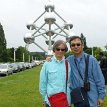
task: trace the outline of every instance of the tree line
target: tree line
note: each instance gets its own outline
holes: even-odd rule
[[[7,44],[6,40],[5,35],[2,24],[0,22],[0,62],[14,62],[14,51],[16,56],[16,61],[18,62],[22,62],[23,60],[23,52],[24,54],[24,59],[25,61],[29,61],[29,55],[30,55],[29,51],[27,51],[24,47],[20,46],[16,49],[13,47],[11,48],[7,48]]]

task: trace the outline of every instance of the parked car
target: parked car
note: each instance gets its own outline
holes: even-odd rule
[[[10,64],[13,70],[13,73],[16,73],[20,71],[20,70],[17,63],[12,63]]]
[[[40,65],[41,63],[41,61],[35,60],[34,63],[35,61],[36,65]]]
[[[9,65],[11,64],[0,64],[0,75],[6,75],[13,74],[13,70],[11,66]]]
[[[31,62],[31,67],[33,67],[31,68],[36,67],[36,62]]]

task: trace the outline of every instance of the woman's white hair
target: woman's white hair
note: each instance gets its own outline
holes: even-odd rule
[[[53,52],[55,52],[56,48],[58,48],[59,45],[63,44],[65,47],[65,52],[69,51],[68,50],[68,49],[66,44],[67,43],[62,40],[57,40],[53,45]]]

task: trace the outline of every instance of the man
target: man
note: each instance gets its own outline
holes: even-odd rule
[[[105,79],[105,83],[107,86],[107,57],[103,54],[105,53],[101,52],[99,53],[100,57],[100,65],[103,75]]]
[[[101,71],[100,67],[97,60],[92,56],[89,57],[88,74],[88,79],[90,83],[90,91],[88,91],[88,98],[90,106],[91,107],[97,107],[102,106],[104,102],[104,98],[106,94],[104,79],[104,78]],[[84,81],[83,82],[85,70],[85,57],[87,57],[87,54],[83,52],[84,44],[82,40],[79,36],[74,36],[70,38],[70,47],[74,55],[72,55],[67,58],[70,64],[72,73],[71,72],[72,76],[72,90],[80,86],[81,87],[83,87]],[[82,75],[82,79],[81,77]]]

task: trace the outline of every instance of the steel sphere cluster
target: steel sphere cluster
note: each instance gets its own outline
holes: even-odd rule
[[[45,11],[34,21],[29,21],[26,26],[30,31],[30,33],[27,33],[24,38],[24,41],[26,44],[27,45],[34,43],[37,46],[43,51],[47,53],[48,55],[52,55],[52,46],[54,43],[54,38],[56,38],[56,36],[61,36],[65,37],[66,43],[69,39],[68,38],[73,34],[71,30],[73,27],[72,21],[68,20],[70,21],[65,21],[55,10],[55,5],[53,5],[53,4],[50,0],[45,6]],[[45,41],[48,46],[48,51],[47,51],[44,49],[38,44],[37,43],[35,39],[36,38],[40,36],[42,36],[46,39]],[[44,14],[44,18],[43,23],[40,27],[40,24],[38,27],[37,22]],[[63,26],[60,26],[57,21],[57,19],[58,17],[61,21],[62,19]],[[45,26],[48,25],[48,27]]]

